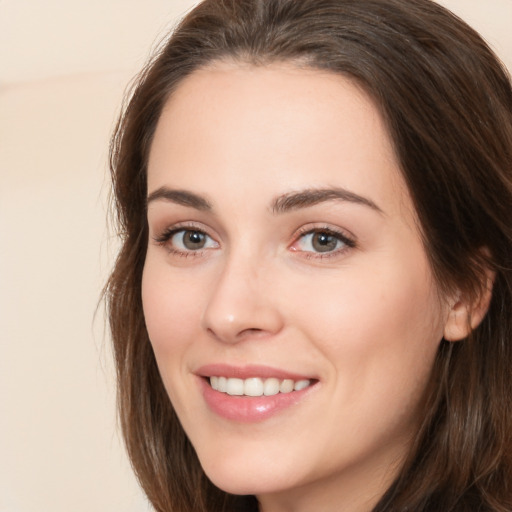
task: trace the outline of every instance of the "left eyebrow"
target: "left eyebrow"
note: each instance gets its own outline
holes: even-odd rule
[[[147,205],[158,200],[162,200],[184,206],[206,211],[213,208],[206,198],[192,192],[184,190],[176,190],[163,186],[149,194],[147,198]]]
[[[335,200],[343,201],[362,205],[368,207],[384,216],[383,210],[372,200],[345,189],[341,188],[324,188],[322,189],[305,189],[300,191],[292,192],[281,195],[273,201],[271,208],[272,212],[276,214],[283,213],[312,206],[323,202]]]

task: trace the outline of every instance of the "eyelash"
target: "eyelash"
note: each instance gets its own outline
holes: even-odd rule
[[[202,256],[206,249],[193,250],[183,251],[172,247],[169,243],[173,236],[180,232],[194,232],[202,234],[213,240],[213,238],[206,233],[205,230],[192,224],[186,224],[184,225],[177,225],[167,228],[160,234],[154,237],[154,241],[159,245],[165,247],[170,254],[185,258]]]
[[[315,227],[310,227],[306,226],[298,231],[294,238],[294,241],[290,247],[298,243],[304,237],[311,234],[323,234],[334,237],[344,245],[344,247],[327,252],[324,253],[311,251],[296,251],[301,253],[301,256],[310,259],[323,259],[340,256],[349,250],[357,247],[355,239],[344,232],[333,228],[329,226]]]
[[[327,226],[317,227],[306,227],[299,229],[294,236],[294,241],[287,247],[291,248],[307,235],[318,234],[324,234],[335,238],[342,243],[344,247],[323,253],[319,252],[299,250],[295,252],[302,254],[300,256],[309,259],[324,259],[339,256],[347,251],[356,247],[356,241],[345,233]],[[205,230],[197,226],[189,224],[177,225],[168,228],[158,235],[153,238],[158,245],[165,247],[170,254],[186,258],[201,256],[210,248],[184,251],[171,246],[169,243],[173,236],[180,232],[196,232],[214,240]]]

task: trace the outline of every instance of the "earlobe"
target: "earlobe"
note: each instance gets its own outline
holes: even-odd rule
[[[450,309],[444,330],[444,339],[452,342],[459,341],[467,337],[481,322],[485,316],[488,310],[492,296],[492,290],[495,276],[494,272],[488,271],[486,274],[486,282],[483,284],[480,295],[473,301],[467,301],[459,294],[457,298],[450,307]]]

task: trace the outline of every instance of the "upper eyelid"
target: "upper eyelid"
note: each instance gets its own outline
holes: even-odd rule
[[[300,237],[310,233],[321,232],[326,232],[331,234],[337,236],[350,240],[355,244],[358,238],[350,231],[344,228],[338,227],[334,227],[327,225],[319,223],[313,223],[311,224],[307,224],[298,229],[293,235],[294,241]]]
[[[152,231],[156,234],[153,236],[159,236],[158,233],[173,232],[184,230],[197,231],[205,233],[207,235],[212,236],[210,233],[210,229],[200,222],[192,221],[183,221],[174,223],[166,224],[161,228],[153,228],[152,230],[150,226],[150,231]]]
[[[199,232],[203,234],[217,243],[219,243],[215,237],[210,234],[207,230],[198,227],[192,226],[173,226],[166,228],[159,233],[161,234],[156,234],[152,237],[157,241],[158,241],[164,238],[168,240],[178,233],[190,231],[195,232]]]

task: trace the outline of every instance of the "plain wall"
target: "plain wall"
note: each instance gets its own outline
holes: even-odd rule
[[[101,307],[94,317],[100,292],[111,264],[116,245],[108,233],[106,221],[108,178],[106,163],[108,141],[126,84],[145,60],[153,44],[194,2],[190,0],[0,0],[0,512],[143,512],[149,508],[136,483],[123,449],[115,419],[115,390],[108,338]],[[512,70],[512,0],[446,0],[442,1],[481,32]]]

